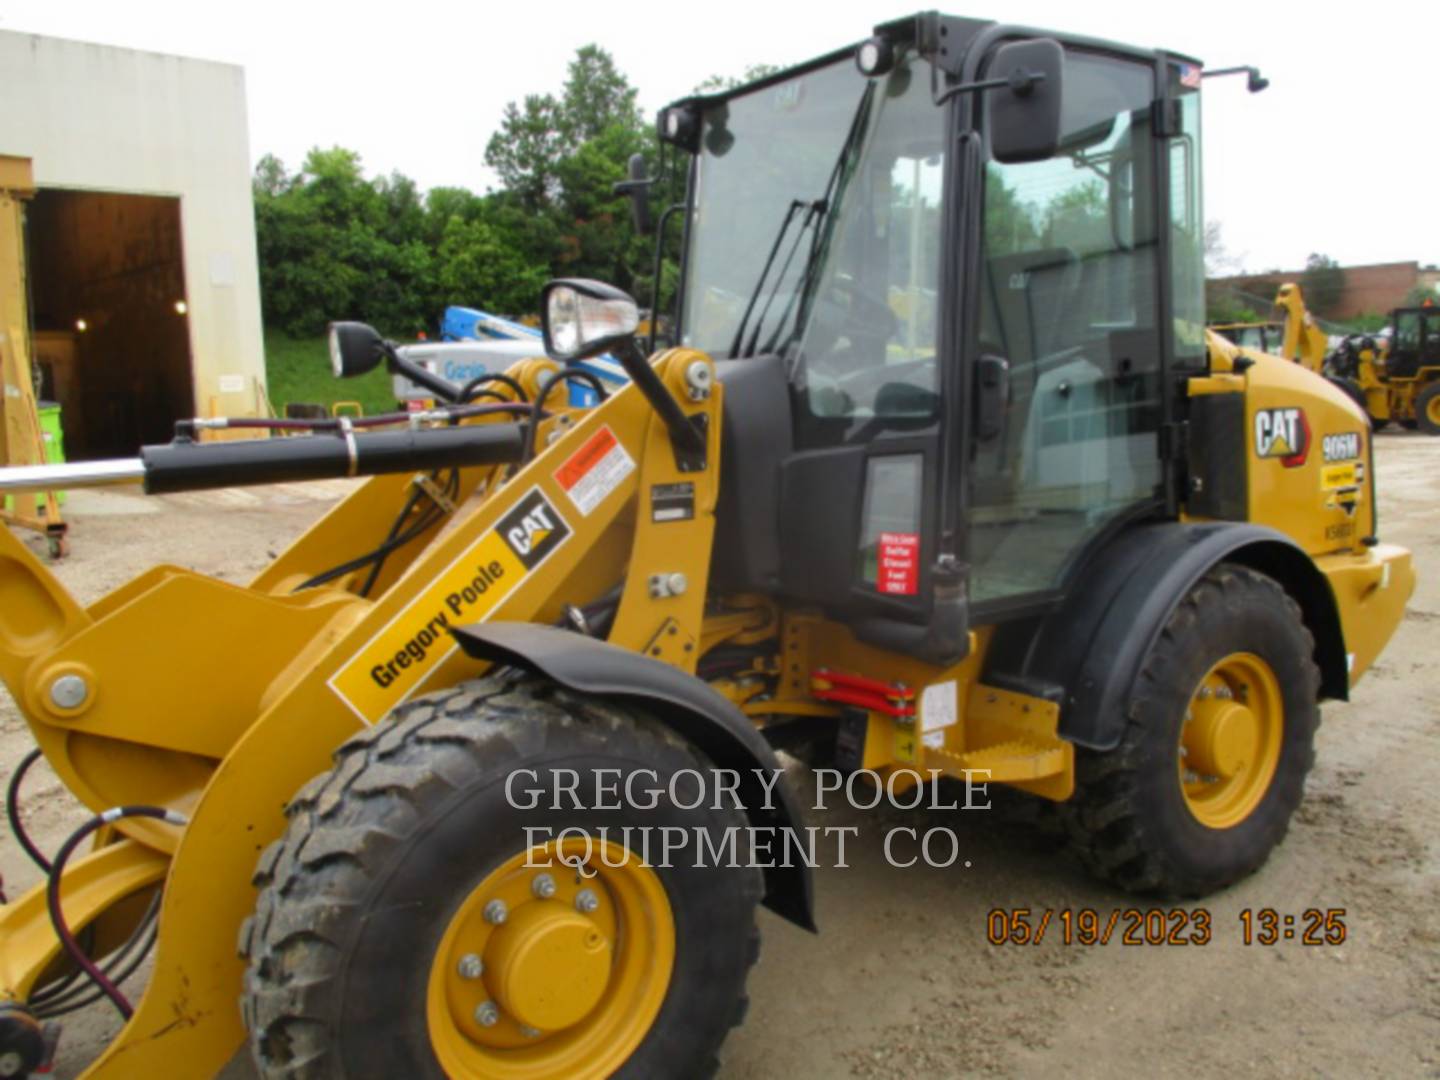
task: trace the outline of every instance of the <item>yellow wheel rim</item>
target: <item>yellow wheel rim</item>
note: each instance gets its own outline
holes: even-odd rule
[[[598,839],[572,838],[519,853],[487,875],[463,901],[447,926],[432,964],[427,993],[427,1027],[438,1060],[448,1076],[511,1080],[598,1080],[614,1073],[633,1053],[653,1024],[667,993],[675,957],[675,929],[668,898],[657,874],[623,846]],[[583,875],[574,865],[584,858]]]
[[[1429,421],[1435,426],[1440,427],[1440,394],[1436,394],[1430,398],[1426,405],[1426,414]]]
[[[1180,783],[1187,806],[1200,823],[1212,829],[1229,829],[1245,821],[1260,803],[1271,784],[1278,765],[1284,731],[1284,706],[1278,680],[1266,661],[1251,653],[1233,653],[1218,661],[1202,679],[1192,695],[1181,732],[1178,759]]]

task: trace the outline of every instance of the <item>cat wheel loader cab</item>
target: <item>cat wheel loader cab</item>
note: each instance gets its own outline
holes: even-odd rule
[[[1327,372],[1364,408],[1377,428],[1394,421],[1404,428],[1440,436],[1440,307],[1429,304],[1420,307],[1399,309],[1391,313],[1391,328],[1389,336],[1351,335],[1327,362]]]
[[[812,929],[810,867],[819,857],[772,747],[803,748],[815,764],[866,775],[896,791],[943,776],[990,780],[1059,805],[1080,858],[1119,888],[1195,896],[1226,886],[1262,865],[1300,801],[1322,698],[1346,698],[1397,626],[1414,583],[1409,553],[1378,540],[1369,426],[1346,394],[1297,364],[1240,351],[1203,328],[1200,65],[1185,56],[929,13],[881,26],[867,40],[729,92],[674,102],[659,127],[689,165],[674,348],[642,356],[633,300],[601,282],[553,281],[541,299],[547,352],[486,381],[483,403],[438,384],[431,414],[316,422],[310,438],[195,443],[199,420],[137,460],[0,473],[0,488],[142,481],[151,492],[351,474],[369,478],[245,587],[162,566],[84,608],[10,535],[0,534],[0,673],[62,781],[97,815],[47,866],[47,882],[0,911],[0,1051],[18,1076],[45,1064],[42,1026],[99,986],[128,1021],[88,1075],[213,1074],[245,1041],[262,1076],[709,1076],[727,1030],[743,1018],[757,903]],[[338,324],[332,353],[339,376],[386,365],[426,384],[374,330]],[[581,408],[559,390],[601,351],[619,360],[630,382]],[[153,975],[134,1009],[115,986],[159,920]]]

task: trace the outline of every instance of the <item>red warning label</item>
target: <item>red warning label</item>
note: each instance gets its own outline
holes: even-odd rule
[[[879,540],[879,551],[877,589],[880,593],[895,595],[915,595],[918,591],[919,535],[914,533],[881,532]]]
[[[635,468],[635,463],[608,425],[604,426],[592,435],[554,474],[555,481],[562,487],[581,514],[588,516]]]

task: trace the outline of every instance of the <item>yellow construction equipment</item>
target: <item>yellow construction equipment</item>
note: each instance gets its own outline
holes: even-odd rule
[[[1327,361],[1326,371],[1366,410],[1377,428],[1391,422],[1432,435],[1440,435],[1440,307],[1429,305],[1394,310],[1391,315],[1391,333],[1387,336],[1361,334],[1349,336]]]
[[[36,382],[32,365],[24,239],[24,204],[36,194],[30,159],[0,155],[0,422],[0,466],[44,464],[46,457],[36,397]],[[51,558],[60,558],[68,551],[67,527],[62,518],[56,492],[46,491],[7,503],[0,501],[0,522],[10,522],[45,534]]]
[[[1278,322],[1232,323],[1213,325],[1211,329],[1238,347],[1274,354],[1296,362],[1312,372],[1321,372],[1328,350],[1328,338],[1306,307],[1301,286],[1293,282],[1279,286],[1274,306],[1281,318]]]
[[[709,1076],[727,1030],[744,1016],[746,975],[758,952],[755,905],[813,929],[810,867],[839,853],[822,817],[809,830],[774,748],[806,754],[830,792],[953,801],[934,778],[1003,783],[1059,807],[1079,858],[1118,888],[1199,897],[1258,870],[1284,835],[1311,767],[1321,699],[1347,699],[1400,622],[1415,581],[1409,553],[1377,538],[1369,425],[1343,392],[1296,364],[1239,351],[1203,328],[1200,65],[1179,55],[931,13],[881,25],[871,39],[726,93],[681,99],[660,114],[660,137],[689,156],[684,259],[673,346],[646,358],[634,343],[639,311],[625,293],[592,280],[551,281],[541,296],[547,357],[516,363],[473,404],[438,382],[429,414],[267,422],[310,427],[307,438],[197,443],[202,418],[137,459],[0,473],[0,490],[139,481],[151,492],[348,475],[369,478],[246,585],[160,565],[86,608],[8,533],[0,534],[0,673],[55,773],[95,815],[50,858],[45,883],[0,910],[0,1050],[18,1075],[45,1064],[44,1022],[103,992],[128,1021],[87,1076],[212,1075],[245,1043],[263,1076],[566,1078]],[[360,323],[332,327],[331,361],[342,378],[387,365],[424,384],[391,344]],[[569,364],[605,351],[619,358],[631,382],[589,407],[572,406],[560,383],[594,378]],[[159,927],[152,973],[138,1003],[116,987]],[[946,852],[892,844],[898,864]]]

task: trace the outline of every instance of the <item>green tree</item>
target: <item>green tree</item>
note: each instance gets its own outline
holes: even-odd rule
[[[1306,259],[1306,266],[1300,280],[1307,306],[1310,311],[1321,316],[1334,314],[1345,288],[1345,272],[1338,262],[1323,254],[1313,253]]]
[[[564,148],[559,103],[550,95],[527,95],[521,103],[511,102],[506,105],[499,130],[488,141],[485,156],[486,162],[498,175],[504,189],[518,198],[528,210],[537,211],[547,208],[555,191],[554,170]]]
[[[559,273],[596,277],[630,290],[646,284],[645,270],[651,249],[648,239],[635,235],[624,201],[613,193],[614,184],[625,177],[630,155],[645,152],[652,141],[636,103],[637,93],[606,51],[594,44],[578,49],[559,94],[532,94],[506,106],[500,128],[487,145],[486,158],[503,183],[495,202],[496,219],[535,261]],[[529,216],[527,221],[515,221],[515,210]]]
[[[651,241],[633,233],[625,201],[612,193],[632,154],[646,152],[652,141],[636,104],[636,92],[605,50],[591,44],[577,51],[559,93],[531,94],[507,105],[485,155],[500,180],[500,189],[481,195],[453,186],[422,193],[413,180],[397,172],[367,179],[359,155],[345,148],[313,149],[294,174],[273,154],[262,157],[252,177],[263,304],[267,325],[297,337],[319,333],[332,318],[360,318],[397,337],[434,325],[444,305],[467,304],[516,315],[533,311],[541,284],[556,273],[596,276],[633,291],[643,303],[650,292]]]
[[[638,92],[618,70],[611,55],[599,46],[592,44],[581,47],[569,65],[559,113],[563,134],[574,144],[597,138],[614,126],[636,130],[644,124],[636,102]]]
[[[430,307],[437,312],[451,304],[472,305],[480,303],[500,312],[523,312],[533,307],[537,295],[547,276],[545,268],[533,265],[497,231],[480,219],[468,221],[457,215],[449,218],[436,251],[435,270],[430,287]]]
[[[1427,304],[1440,305],[1440,290],[1433,286],[1418,284],[1408,292],[1401,306],[1406,307],[1418,307]]]

